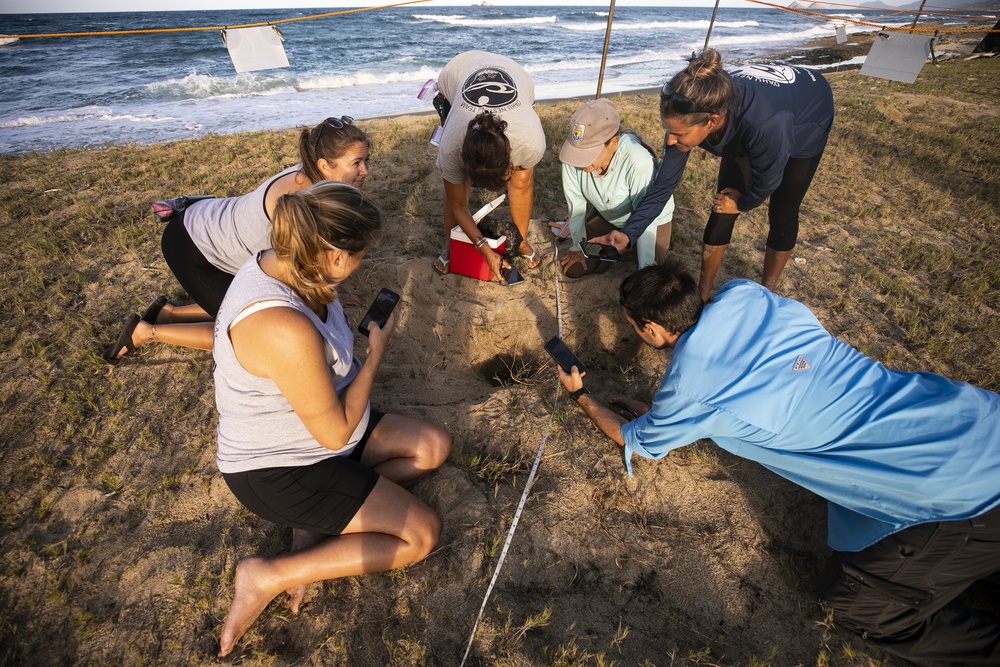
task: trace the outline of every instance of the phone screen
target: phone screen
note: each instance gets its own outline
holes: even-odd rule
[[[613,246],[599,244],[585,241],[580,243],[582,251],[585,257],[605,261],[616,262],[621,261],[620,252]]]
[[[553,337],[544,346],[546,350],[566,373],[572,373],[572,367],[576,367],[579,373],[586,371],[585,367],[559,337]]]
[[[516,267],[511,266],[508,268],[501,268],[501,275],[504,279],[506,285],[510,286],[519,284],[524,282],[524,278],[519,273]]]
[[[399,295],[385,288],[382,288],[361,322],[358,328],[359,332],[366,336],[369,335],[368,325],[373,322],[380,328],[384,326],[389,317],[399,300]]]

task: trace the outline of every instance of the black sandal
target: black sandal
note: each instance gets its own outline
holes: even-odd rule
[[[145,310],[140,319],[151,324],[156,324],[156,319],[159,313],[166,304],[168,299],[165,295],[161,295]]]
[[[127,319],[124,324],[121,332],[116,342],[104,352],[103,358],[109,363],[114,363],[118,361],[118,355],[123,348],[130,353],[135,352],[135,347],[132,342],[131,338],[134,331],[141,319],[138,314],[132,313]]]

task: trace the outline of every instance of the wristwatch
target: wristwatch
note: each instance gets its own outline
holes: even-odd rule
[[[591,393],[584,387],[582,387],[579,389],[569,393],[569,397],[576,402],[577,402],[582,395]]]

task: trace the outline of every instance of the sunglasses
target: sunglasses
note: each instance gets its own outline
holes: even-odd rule
[[[311,131],[311,141],[315,144],[322,135],[323,131],[328,125],[336,129],[341,129],[347,125],[355,125],[354,117],[346,116],[338,117],[328,117]]]
[[[680,115],[686,115],[696,113],[714,113],[713,111],[703,108],[687,97],[673,90],[669,82],[666,82],[661,89],[660,96],[662,101],[670,105],[671,108]]]

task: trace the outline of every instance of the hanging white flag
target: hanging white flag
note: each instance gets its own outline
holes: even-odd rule
[[[859,74],[913,84],[930,53],[931,36],[918,34],[905,34],[896,32],[892,34],[880,33],[876,36],[871,49]]]
[[[238,73],[283,67],[288,67],[289,65],[282,43],[282,37],[275,26],[260,26],[248,28],[228,29],[223,31],[223,38],[232,59],[235,68]]]
[[[839,45],[847,42],[847,34],[845,25],[836,25],[836,41]]]

